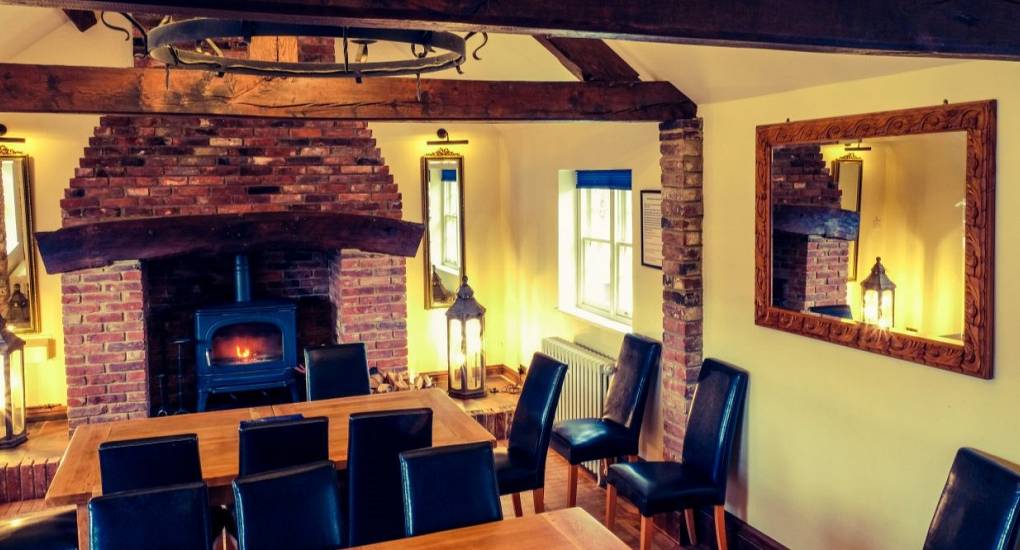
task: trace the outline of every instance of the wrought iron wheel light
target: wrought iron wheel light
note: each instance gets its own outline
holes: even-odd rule
[[[262,76],[347,77],[358,79],[379,76],[417,75],[454,68],[458,70],[466,58],[466,42],[475,32],[462,37],[451,32],[343,27],[281,23],[237,21],[198,18],[188,20],[164,23],[144,33],[149,55],[170,67],[205,70],[218,73],[232,73]],[[304,62],[283,62],[230,58],[220,54],[213,41],[224,37],[243,37],[248,43],[255,36],[273,36],[332,37],[343,41],[343,61],[334,63]],[[376,41],[385,41],[408,44],[412,59],[371,62],[350,58],[349,45],[361,46]],[[197,49],[185,49],[185,45],[204,44],[212,44],[212,54]],[[477,48],[472,56],[478,59]]]

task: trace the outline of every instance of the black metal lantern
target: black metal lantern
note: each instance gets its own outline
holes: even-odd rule
[[[9,330],[6,321],[0,316],[0,384],[0,408],[3,412],[3,424],[0,436],[0,448],[14,447],[24,442],[27,438],[26,400],[24,370],[24,341]]]
[[[895,285],[886,274],[885,269],[881,262],[881,258],[879,256],[868,277],[861,283],[862,291],[862,299],[863,323],[875,325],[884,330],[892,328],[894,323]]]
[[[483,346],[485,308],[477,301],[465,275],[458,291],[456,300],[446,312],[448,327],[448,392],[450,396],[463,399],[482,397],[485,393],[485,380],[486,376]]]

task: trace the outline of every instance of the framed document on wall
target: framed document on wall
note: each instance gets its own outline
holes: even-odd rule
[[[661,269],[662,265],[662,213],[661,209],[662,197],[661,191],[655,190],[641,190],[640,195],[641,253],[641,265]]]

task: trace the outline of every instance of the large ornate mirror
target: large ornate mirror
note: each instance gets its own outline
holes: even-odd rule
[[[2,200],[3,228],[0,232],[3,244],[0,248],[0,311],[10,327],[17,331],[33,332],[39,329],[39,321],[34,236],[31,201],[30,158],[0,144],[0,196]]]
[[[421,161],[422,181],[423,215],[426,226],[424,240],[425,308],[441,308],[450,306],[454,301],[464,274],[464,180],[463,157],[442,147],[435,152],[424,156]]]
[[[992,319],[995,102],[980,102],[762,126],[757,134],[756,323],[762,325],[987,379],[992,375]]]

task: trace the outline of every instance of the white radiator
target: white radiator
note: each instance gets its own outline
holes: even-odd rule
[[[555,422],[580,418],[598,418],[602,416],[610,378],[615,368],[615,361],[607,356],[557,337],[542,339],[542,353],[569,365],[555,416]],[[594,475],[599,476],[599,461],[589,461],[582,465]]]

